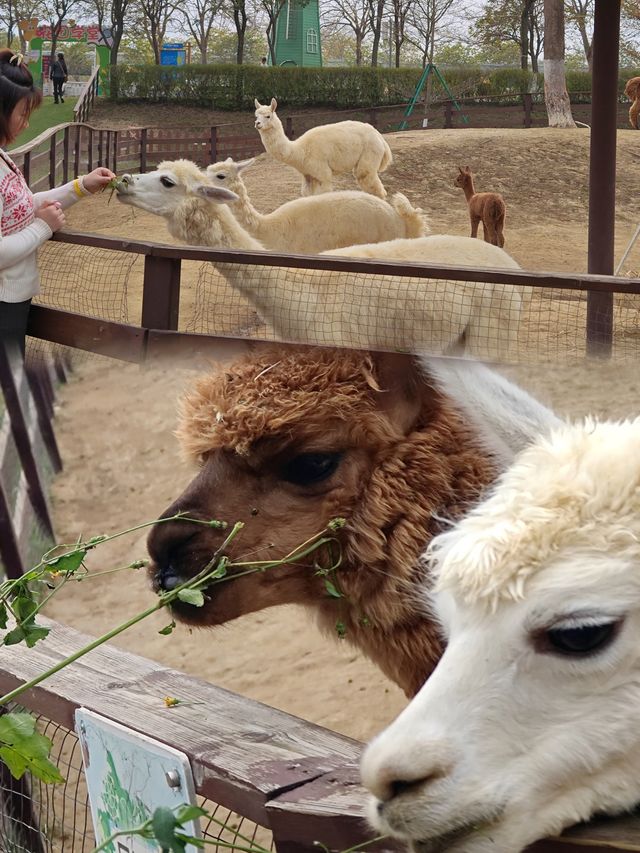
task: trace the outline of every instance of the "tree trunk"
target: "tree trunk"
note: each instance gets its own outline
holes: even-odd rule
[[[564,9],[563,0],[544,0],[544,79],[545,103],[550,127],[566,128],[576,126],[572,117],[570,101],[567,93],[564,60]]]
[[[529,24],[529,4],[528,0],[523,6],[520,21],[520,66],[522,70],[528,70],[529,42],[529,33],[530,29]]]
[[[356,66],[362,66],[362,49],[363,37],[361,33],[357,31],[356,36]]]
[[[371,16],[371,22],[373,37],[371,60],[371,67],[377,67],[378,63],[378,56],[381,37],[382,17],[384,9],[385,0],[370,0]]]
[[[236,7],[233,14],[237,35],[237,40],[236,63],[240,65],[243,64],[244,53],[245,35],[247,20],[246,13],[243,9],[241,10]]]

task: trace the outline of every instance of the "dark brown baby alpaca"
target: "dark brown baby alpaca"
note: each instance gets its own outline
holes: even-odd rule
[[[485,242],[504,248],[504,237],[503,233],[506,209],[504,199],[501,194],[493,192],[476,193],[470,168],[466,166],[465,168],[459,167],[459,173],[455,180],[454,185],[463,188],[468,205],[471,224],[471,237],[477,237],[479,223],[482,222]]]

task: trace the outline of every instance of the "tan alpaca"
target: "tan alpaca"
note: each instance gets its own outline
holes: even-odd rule
[[[634,129],[638,129],[638,116],[640,112],[640,77],[633,77],[627,81],[624,92],[627,97],[633,102],[629,112],[629,120],[631,125]]]
[[[504,237],[503,233],[506,209],[504,199],[501,194],[493,192],[476,193],[470,168],[466,166],[465,168],[459,167],[459,173],[455,180],[454,185],[463,189],[468,204],[471,224],[471,237],[477,237],[479,223],[482,222],[485,242],[504,248]]]

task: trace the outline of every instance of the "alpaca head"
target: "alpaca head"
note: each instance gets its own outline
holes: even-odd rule
[[[225,161],[215,163],[207,166],[206,171],[207,176],[212,184],[235,192],[242,183],[241,172],[254,163],[256,158],[252,158],[236,162],[229,156]]]
[[[459,172],[454,181],[454,186],[462,188],[465,188],[474,177],[468,165],[463,168],[459,166]]]
[[[184,451],[200,465],[197,475],[181,496],[163,513],[167,517],[183,511],[191,517],[244,523],[244,528],[228,550],[234,560],[266,560],[283,557],[325,527],[335,517],[347,518],[347,526],[334,535],[342,551],[342,566],[335,578],[336,584],[349,590],[349,601],[386,590],[391,598],[408,597],[409,577],[426,533],[412,516],[417,510],[412,504],[399,519],[397,511],[398,493],[409,490],[405,468],[409,433],[435,418],[443,398],[424,378],[418,366],[408,369],[406,360],[393,354],[375,354],[344,350],[279,348],[248,358],[216,374],[203,377],[183,401],[178,435]],[[321,608],[342,605],[329,597],[319,568],[336,555],[318,553],[300,563],[266,570],[215,587],[201,608],[177,604],[176,617],[203,626],[219,624],[249,612],[282,603],[301,603]],[[147,542],[153,562],[150,571],[156,588],[169,589],[202,570],[223,540],[222,531],[177,520],[156,526]],[[394,548],[409,552],[411,536],[416,537],[415,552],[397,570],[380,568]],[[426,462],[424,473],[428,478],[437,466],[435,458]],[[392,607],[379,617],[392,619]]]
[[[254,100],[255,110],[255,126],[257,130],[268,131],[280,123],[276,114],[277,106],[276,98],[272,98],[269,106],[261,105],[257,99]]]
[[[377,828],[411,841],[416,851],[468,853],[518,852],[533,841],[600,812],[616,814],[640,802],[640,577],[640,419],[631,422],[567,425],[523,452],[498,482],[492,495],[449,531],[433,539],[427,555],[436,579],[431,604],[448,645],[436,669],[409,707],[366,750],[362,766],[363,781],[375,796],[370,815]]]
[[[631,101],[638,99],[640,92],[640,77],[633,77],[628,80],[625,86],[625,94]]]
[[[214,187],[195,163],[183,159],[174,161],[164,161],[152,172],[134,175],[128,174],[123,176],[117,189],[117,197],[119,201],[168,219],[176,215],[176,211],[187,202],[203,198],[214,203],[222,204],[238,200],[238,195],[221,187]]]

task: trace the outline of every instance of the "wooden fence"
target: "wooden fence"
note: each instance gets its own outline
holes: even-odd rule
[[[208,800],[206,807],[217,804],[269,830],[277,853],[317,853],[319,842],[331,851],[344,850],[374,837],[363,819],[367,795],[359,785],[358,764],[362,745],[356,741],[114,647],[102,646],[20,697],[21,703],[29,710],[62,727],[67,755],[77,707],[84,707],[187,754],[193,771],[197,793]],[[0,645],[0,694],[37,676],[93,639],[64,626],[43,619],[53,629],[47,640],[26,651]],[[533,853],[570,853],[578,847],[592,853],[609,853],[613,850],[640,850],[640,821],[632,816],[573,828],[560,837],[542,841],[529,848]],[[78,822],[87,804],[83,787],[70,778],[72,803],[65,803],[66,816]],[[400,843],[384,840],[365,848],[373,852],[403,850]],[[188,701],[168,710],[162,699],[166,696],[176,696]],[[91,850],[92,834],[86,828],[88,846],[73,845],[73,850]],[[31,821],[37,824],[39,809],[35,807]],[[64,843],[56,853],[66,853]],[[27,827],[37,834],[38,826]]]
[[[47,488],[53,474],[61,469],[61,463],[52,426],[54,390],[55,381],[65,378],[65,370],[62,360],[58,362],[57,375],[52,376],[53,364],[49,361],[43,361],[27,372],[23,368],[22,357],[18,351],[9,349],[0,344],[0,570],[10,578],[18,577],[37,560],[53,542],[53,529],[47,495]]]

